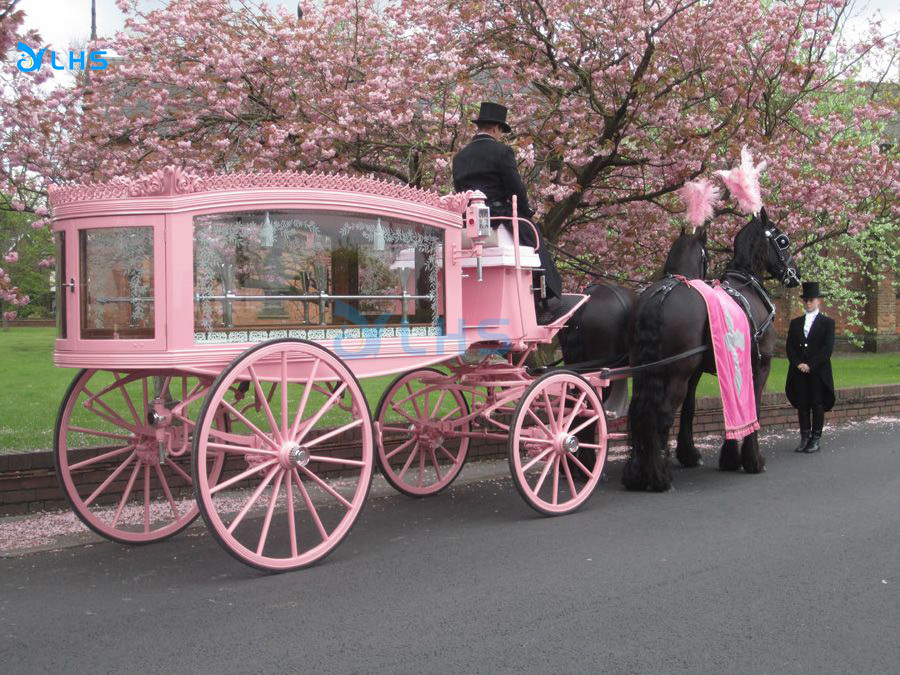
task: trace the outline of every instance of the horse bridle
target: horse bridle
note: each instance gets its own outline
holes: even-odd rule
[[[788,286],[791,280],[799,284],[799,279],[794,269],[789,265],[785,252],[790,248],[790,240],[788,236],[772,224],[768,227],[764,227],[764,233],[767,241],[774,251],[784,272],[780,281],[783,285]]]

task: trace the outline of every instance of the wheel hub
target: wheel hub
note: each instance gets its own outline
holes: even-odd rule
[[[288,451],[288,457],[291,463],[300,466],[306,466],[310,459],[310,454],[307,448],[297,445],[293,445]]]
[[[151,436],[141,436],[140,440],[136,443],[135,451],[139,460],[143,463],[153,465],[159,463],[159,454],[158,445],[155,438]]]
[[[577,437],[573,435],[568,435],[563,438],[561,445],[563,451],[570,453],[575,453],[579,448],[579,442]]]

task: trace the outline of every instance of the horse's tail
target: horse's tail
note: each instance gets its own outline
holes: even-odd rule
[[[664,450],[667,439],[665,435],[672,422],[673,414],[666,395],[668,380],[667,368],[652,368],[635,373],[632,384],[632,396],[629,408],[629,434],[632,451],[632,461],[637,463],[633,472],[626,471],[623,481],[630,489],[642,489],[648,485],[630,483],[629,474],[643,476],[642,481],[649,479],[651,486],[657,484],[655,472],[666,472],[667,462],[660,462],[659,454]],[[653,363],[663,358],[661,347],[665,291],[661,295],[648,291],[652,295],[635,310],[631,366]]]

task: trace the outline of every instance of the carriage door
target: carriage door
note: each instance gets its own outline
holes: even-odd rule
[[[65,303],[61,303],[63,339],[68,346],[83,352],[115,353],[125,352],[134,354],[165,349],[165,295],[163,288],[165,267],[164,216],[113,216],[69,221],[62,230],[65,252]]]

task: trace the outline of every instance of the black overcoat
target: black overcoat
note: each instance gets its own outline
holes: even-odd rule
[[[517,211],[519,216],[531,220],[534,213],[528,201],[527,190],[518,170],[513,149],[487,134],[476,134],[471,141],[454,156],[452,166],[453,179],[455,191],[479,190],[485,194],[492,216],[507,217],[512,216],[512,195],[517,196]],[[562,295],[562,281],[547,247],[542,242],[538,251],[549,294],[557,297]],[[536,247],[538,243],[531,228],[526,226],[519,230],[519,240],[522,245]],[[491,225],[495,228],[505,221],[497,221]],[[512,226],[506,221],[507,230]]]
[[[517,208],[520,216],[531,219],[533,213],[528,202],[527,191],[519,173],[512,148],[498,141],[488,134],[476,134],[470,142],[453,157],[452,171],[455,191],[480,190],[485,194],[493,215],[511,217],[511,200],[513,195],[517,195]],[[534,243],[526,243],[523,236],[522,244],[534,246]],[[528,232],[529,228],[523,228],[523,235]]]
[[[790,403],[797,408],[810,408],[805,389],[800,384],[800,378],[804,376],[797,368],[798,363],[806,363],[810,368],[810,377],[814,378],[815,384],[823,388],[823,400],[825,412],[831,410],[835,401],[835,397],[831,358],[835,337],[835,321],[820,312],[813,322],[808,336],[804,337],[803,331],[805,316],[796,317],[790,322],[786,344],[786,350],[789,363],[785,392]]]

